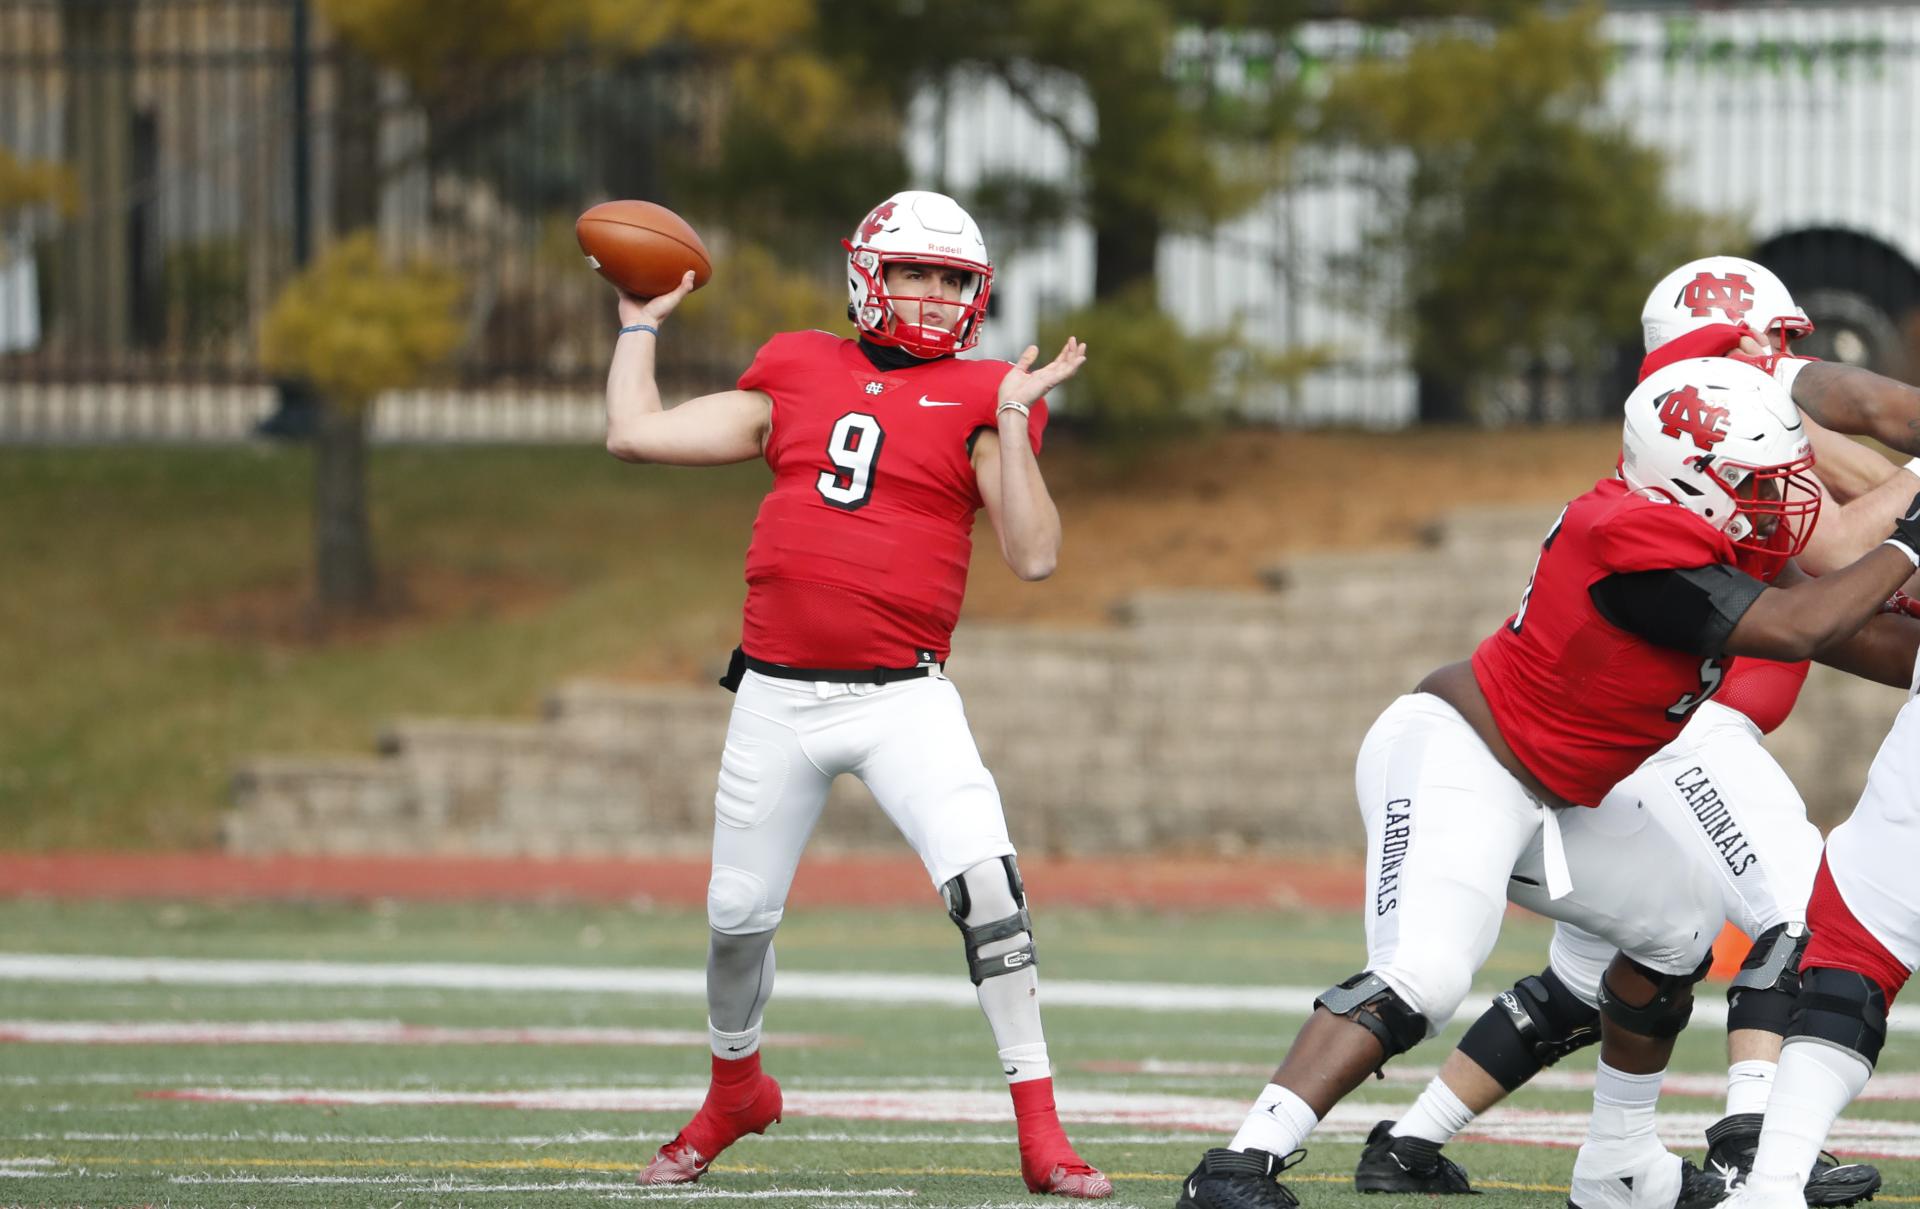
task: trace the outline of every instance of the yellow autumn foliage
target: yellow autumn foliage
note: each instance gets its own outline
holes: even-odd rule
[[[446,362],[462,341],[463,330],[457,311],[464,289],[457,273],[419,262],[394,267],[384,259],[371,232],[359,232],[334,245],[282,289],[270,309],[261,332],[262,363],[274,373],[306,381],[332,401],[362,407],[382,391],[416,386]]]
[[[574,45],[621,54],[637,54],[670,42],[725,51],[766,52],[787,44],[811,28],[816,18],[814,0],[317,0],[324,20],[350,44],[382,65],[402,72],[416,87],[431,90],[448,70],[552,51]]]
[[[710,341],[729,350],[742,366],[773,332],[816,328],[852,335],[846,316],[847,299],[843,278],[813,265],[795,266],[782,262],[773,252],[758,244],[739,243],[717,256],[710,283],[690,296],[674,315],[674,323],[687,325],[689,343]]]
[[[22,160],[0,146],[0,222],[34,205],[52,204],[65,214],[72,214],[77,208],[77,189],[70,171],[60,164],[43,160]]]

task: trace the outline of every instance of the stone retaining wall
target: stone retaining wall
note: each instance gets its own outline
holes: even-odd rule
[[[1267,576],[1266,592],[1152,591],[1126,601],[1113,628],[963,625],[948,668],[962,692],[982,753],[1001,787],[1016,841],[1024,850],[1062,855],[1155,851],[1299,853],[1356,851],[1362,841],[1352,798],[1352,761],[1366,729],[1384,706],[1435,666],[1464,656],[1516,603],[1554,509],[1469,511],[1452,516],[1418,549],[1296,557]],[[376,755],[258,758],[238,772],[227,846],[245,853],[591,856],[699,854],[709,846],[714,778],[732,698],[710,682],[686,687],[576,682],[560,686],[541,721],[405,720],[390,725]],[[1830,825],[1849,810],[1901,698],[1901,693],[1815,668],[1799,710],[1769,745],[1801,787],[1817,820]],[[815,839],[822,848],[870,848],[899,842],[858,783],[841,777]]]

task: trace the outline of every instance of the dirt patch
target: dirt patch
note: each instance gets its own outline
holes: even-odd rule
[[[1259,571],[1293,552],[1415,545],[1423,528],[1450,510],[1467,504],[1557,504],[1583,491],[1610,470],[1619,449],[1617,425],[1492,433],[1462,429],[1390,434],[1235,431],[1122,460],[1082,449],[1050,449],[1043,463],[1064,524],[1061,562],[1053,578],[1038,584],[1021,583],[1005,568],[986,520],[978,522],[966,618],[1098,624],[1109,617],[1112,606],[1136,590],[1158,587],[1257,588]]]
[[[507,572],[414,566],[402,573],[390,573],[374,608],[364,613],[329,619],[316,608],[313,583],[306,578],[262,585],[193,604],[172,620],[174,632],[236,644],[310,648],[378,644],[451,622],[526,617],[544,609],[565,593],[562,586]]]

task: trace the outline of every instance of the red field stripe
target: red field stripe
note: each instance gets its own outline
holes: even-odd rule
[[[693,908],[705,905],[708,863],[699,859],[634,861],[384,857],[245,857],[216,853],[73,852],[46,854],[0,853],[0,896],[75,899],[405,900],[410,901],[493,900],[655,904]],[[1037,905],[1174,909],[1306,907],[1328,909],[1357,909],[1362,898],[1362,867],[1354,857],[1315,861],[1129,858],[1066,860],[1035,857],[1022,860],[1023,876]],[[802,861],[789,906],[882,907],[937,904],[938,899],[920,864],[904,849],[898,855],[824,856]]]

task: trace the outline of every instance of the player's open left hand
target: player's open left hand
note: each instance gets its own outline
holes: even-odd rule
[[[643,298],[618,287],[618,315],[622,326],[644,323],[658,327],[666,318],[694,288],[694,271],[688,270],[683,276],[678,287],[669,293],[652,298]]]
[[[998,391],[998,403],[1031,404],[1073,375],[1086,360],[1086,344],[1070,336],[1056,358],[1038,370],[1029,370],[1038,356],[1038,346],[1029,345],[1001,382]]]

